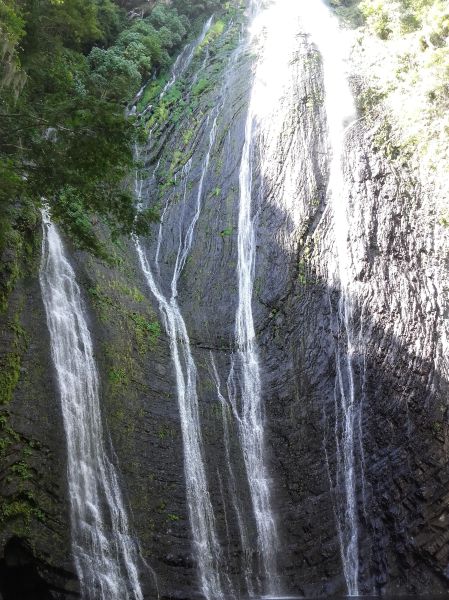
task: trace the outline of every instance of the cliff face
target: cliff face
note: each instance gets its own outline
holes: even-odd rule
[[[347,136],[344,166],[350,207],[348,244],[354,276],[351,329],[355,342],[351,357],[360,411],[355,422],[356,497],[360,546],[360,592],[433,593],[446,591],[449,574],[447,390],[447,236],[433,208],[440,192],[429,174],[421,173],[411,156],[385,154],[383,123],[361,120]],[[269,138],[257,140],[275,150],[277,160],[268,164],[254,162],[254,209],[257,245],[253,305],[260,354],[268,465],[280,541],[279,566],[283,591],[293,594],[329,594],[345,592],[338,525],[345,507],[338,465],[342,417],[335,395],[337,377],[336,353],[345,351],[347,340],[337,325],[341,290],[327,282],[335,252],[332,217],[326,193],[329,174],[322,64],[306,32],[300,32],[277,119]],[[254,56],[238,42],[240,13],[197,54],[167,105],[171,118],[152,119],[149,146],[142,151],[143,199],[161,205],[162,225],[144,244],[148,256],[160,258],[153,264],[164,294],[170,289],[180,236],[185,234],[195,214],[202,176],[203,191],[191,249],[179,282],[177,300],[186,324],[195,361],[205,464],[224,568],[239,598],[247,592],[242,564],[252,563],[256,580],[258,559],[256,530],[235,417],[221,405],[213,368],[216,363],[221,395],[228,397],[227,383],[232,361],[237,293],[237,235],[240,165]],[[134,529],[145,558],[157,574],[161,598],[200,598],[186,499],[180,418],[169,341],[155,301],[148,289],[131,242],[124,240],[112,246],[116,267],[108,267],[78,252],[71,253],[90,319],[102,387],[103,417],[110,433]],[[2,474],[1,501],[2,592],[7,599],[7,581],[20,586],[20,568],[32,570],[44,597],[69,598],[77,588],[70,553],[69,513],[65,473],[65,440],[38,279],[39,247],[36,243],[30,275],[21,279],[10,295],[7,312],[2,315]],[[155,597],[154,579],[149,571],[142,575],[148,599]],[[203,171],[215,116],[217,129],[207,172]],[[243,515],[251,557],[242,552],[242,526],[238,515]]]

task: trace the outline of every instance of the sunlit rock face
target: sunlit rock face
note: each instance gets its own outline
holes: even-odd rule
[[[177,284],[175,300],[185,324],[196,369],[196,388],[204,468],[219,550],[217,557],[221,591],[239,598],[268,590],[239,428],[241,400],[229,377],[236,348],[236,317],[239,302],[238,249],[241,167],[249,114],[253,114],[251,211],[255,256],[251,303],[257,342],[264,421],[265,464],[277,537],[276,567],[280,590],[287,594],[342,594],[355,582],[360,593],[436,593],[447,589],[449,554],[447,539],[447,337],[446,333],[447,241],[434,210],[439,186],[408,163],[399,170],[380,151],[376,128],[357,118],[343,136],[354,112],[349,89],[358,87],[341,49],[328,59],[339,36],[332,22],[317,14],[321,37],[304,1],[277,0],[256,18],[248,32],[230,27],[211,52],[196,56],[184,77],[183,96],[194,108],[153,129],[147,147],[141,149],[143,202],[160,204],[163,214],[160,237],[157,224],[151,238],[141,242],[163,295],[170,298],[181,236],[186,236],[198,208],[198,191],[203,177],[200,207],[189,250]],[[149,289],[132,242],[116,249],[121,262],[117,269],[107,268],[76,252],[72,257],[86,303],[100,375],[103,417],[111,436],[133,526],[145,557],[157,573],[161,598],[195,599],[203,597],[188,508],[178,391],[170,344],[156,298]],[[64,447],[56,384],[50,367],[48,334],[38,325],[44,318],[36,281],[16,291],[27,300],[23,322],[32,340],[22,368],[26,369],[11,407],[17,429],[45,444],[32,458],[51,503],[51,519],[32,528],[40,557],[60,570],[46,577],[67,590],[77,588],[66,573],[72,572],[64,466]],[[161,335],[152,348],[143,352],[122,308],[135,326],[137,314],[160,321]],[[32,419],[29,388],[38,390],[35,407],[46,421]],[[145,571],[141,575],[146,597],[152,598],[152,578]],[[192,92],[203,78],[210,83],[202,93]],[[206,174],[203,169],[208,151],[211,155]],[[210,132],[217,116],[214,144]]]
[[[314,43],[310,21],[301,18],[301,9],[290,3],[277,3],[251,27],[253,61],[242,55],[234,68],[218,127],[219,147],[214,151],[191,251],[180,281],[177,299],[186,322],[198,367],[199,392],[211,494],[220,538],[232,557],[227,563],[232,578],[241,570],[241,535],[222,444],[222,416],[217,407],[216,381],[211,377],[210,352],[214,354],[223,393],[226,389],[234,341],[233,329],[237,305],[237,263],[239,180],[245,118],[255,89],[254,114],[257,138],[253,152],[253,209],[257,248],[252,305],[260,351],[268,465],[282,551],[278,558],[285,591],[323,593],[348,589],[342,559],[353,533],[345,520],[347,496],[342,449],[344,415],[335,391],[339,358],[344,391],[348,389],[348,374],[342,369],[348,350],[348,333],[339,320],[342,286],[351,304],[351,365],[356,409],[353,418],[353,517],[357,538],[357,585],[361,593],[383,590],[421,591],[444,589],[444,533],[428,526],[428,519],[442,516],[431,505],[441,502],[444,484],[433,500],[426,499],[421,486],[435,477],[433,468],[423,469],[417,465],[428,452],[439,455],[434,470],[445,472],[443,432],[444,380],[439,373],[444,362],[440,310],[424,309],[423,298],[440,306],[442,294],[430,292],[429,271],[441,272],[442,257],[428,250],[426,255],[433,267],[420,267],[419,235],[428,247],[432,229],[430,189],[417,188],[407,168],[399,178],[374,144],[374,131],[366,130],[363,121],[353,124],[339,150],[342,161],[340,197],[346,233],[335,229],[342,222],[328,191],[333,141],[327,134],[330,118],[345,121],[354,109],[345,86],[336,85],[327,99],[325,65]],[[174,258],[181,211],[191,215],[196,197],[187,193],[181,206],[171,202],[165,215],[160,275]],[[237,476],[240,507],[253,540],[256,533],[236,428],[231,418],[232,462]],[[193,161],[201,164],[201,144],[206,148],[209,133],[206,126]],[[345,280],[338,266],[338,245],[345,245]],[[165,142],[164,152],[173,151],[179,143],[176,133]],[[181,169],[179,188],[171,196],[185,197]],[[336,116],[327,109],[349,101]],[[416,198],[404,213],[405,197]],[[418,363],[423,367],[405,369],[405,365]],[[406,232],[413,222],[420,231]],[[218,413],[214,426],[211,417],[215,409]],[[255,82],[248,87],[250,71]],[[426,378],[433,380],[426,392]],[[351,68],[344,64],[342,76]]]

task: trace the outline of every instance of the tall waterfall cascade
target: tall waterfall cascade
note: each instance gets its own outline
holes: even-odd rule
[[[282,83],[282,77],[288,70],[289,53],[294,42],[294,35],[288,35],[288,48],[282,42],[281,47],[284,52],[282,70],[272,68],[272,53],[283,38],[286,24],[288,33],[292,33],[290,21],[294,3],[285,14],[285,2],[276,2],[274,10],[264,10],[260,2],[251,3],[251,27],[249,39],[241,41],[241,48],[257,48],[260,53],[256,61],[245,134],[245,141],[240,163],[240,201],[238,231],[238,252],[237,277],[239,298],[236,315],[235,334],[237,350],[231,359],[231,367],[227,384],[228,400],[221,393],[218,373],[212,356],[213,373],[219,401],[222,405],[227,466],[233,506],[239,527],[247,591],[252,595],[254,574],[253,553],[260,557],[259,571],[262,580],[257,586],[272,595],[280,590],[276,564],[278,541],[275,520],[271,504],[270,481],[265,459],[264,436],[264,412],[262,406],[260,368],[251,306],[255,255],[255,235],[252,214],[252,190],[253,151],[262,128],[267,126],[267,104],[260,105],[260,92],[271,110],[275,110],[276,97],[267,97],[267,83],[270,90]],[[227,585],[222,585],[218,572],[221,560],[221,551],[214,525],[214,514],[208,491],[202,445],[202,435],[198,412],[197,372],[190,346],[187,330],[178,302],[178,282],[192,246],[195,227],[200,215],[204,191],[204,184],[217,134],[218,118],[226,100],[226,82],[221,101],[210,113],[206,120],[206,127],[209,132],[208,149],[202,163],[194,213],[191,222],[181,227],[177,254],[173,271],[169,296],[164,294],[155,274],[159,277],[161,272],[159,261],[161,251],[163,224],[159,228],[154,267],[139,240],[135,240],[138,256],[148,284],[159,305],[169,337],[176,378],[183,436],[185,469],[189,511],[203,593],[207,599],[220,599]],[[246,516],[242,512],[229,451],[229,433],[226,413],[228,402],[232,408],[232,415],[237,424],[238,437],[245,466],[257,536],[257,549],[251,551],[246,526]],[[184,183],[183,203],[185,201],[189,175],[192,165],[190,159],[183,168],[181,177]],[[142,181],[136,178],[137,205],[144,206]],[[277,20],[266,41],[263,29],[274,14]],[[272,156],[264,156],[264,167],[270,162]],[[162,222],[168,209],[166,204],[162,217]]]
[[[220,579],[220,550],[215,529],[215,519],[209,495],[204,461],[202,439],[199,417],[197,389],[197,374],[196,367],[192,354],[187,329],[177,301],[177,284],[191,244],[195,223],[195,216],[188,228],[186,237],[180,239],[171,286],[171,296],[165,296],[156,282],[151,265],[139,239],[135,238],[135,244],[140,263],[148,285],[159,305],[163,317],[165,329],[169,337],[172,360],[175,367],[177,389],[183,439],[185,473],[189,513],[200,574],[202,592],[207,600],[221,600],[224,596]],[[202,184],[198,191],[198,211],[202,198]],[[214,129],[211,129],[211,147],[214,141]],[[207,158],[203,167],[205,173],[209,162]]]
[[[209,147],[201,167],[202,172],[196,195],[196,209],[184,235],[180,231],[178,248],[171,281],[171,293],[165,296],[155,277],[154,270],[160,275],[159,254],[162,238],[162,221],[159,229],[156,256],[156,263],[153,267],[139,239],[134,240],[141,267],[146,279],[148,286],[158,303],[170,342],[171,355],[175,370],[177,391],[183,441],[184,461],[188,509],[200,579],[201,590],[206,600],[221,600],[225,598],[220,571],[221,553],[216,531],[214,514],[209,494],[205,465],[199,412],[197,386],[197,371],[191,349],[187,329],[177,300],[178,292],[176,288],[191,248],[195,227],[200,214],[203,195],[204,182],[209,166],[212,149],[215,143],[217,122],[219,115],[218,107],[208,119],[209,131]],[[194,55],[196,48],[200,45],[212,23],[212,17],[206,24],[198,40],[180,55],[186,54],[187,60],[176,61],[172,73],[172,77],[162,93],[166,93],[188,67]],[[142,189],[142,182],[136,173],[135,189],[138,206],[143,206]],[[183,167],[184,201],[187,190],[191,161]]]
[[[9,2],[1,12],[0,96],[2,107],[0,146],[0,397],[0,600],[249,600],[449,598],[449,0],[113,0],[106,2],[47,0],[23,9],[23,2]]]
[[[258,589],[272,595],[280,593],[281,584],[277,569],[279,542],[265,447],[265,421],[260,358],[252,306],[256,258],[256,224],[260,198],[266,181],[278,180],[278,201],[292,207],[295,201],[295,188],[301,168],[299,144],[291,143],[289,151],[283,156],[284,166],[281,179],[275,171],[286,118],[279,106],[291,106],[293,79],[291,64],[298,53],[298,38],[305,30],[304,3],[291,0],[277,0],[270,3],[252,2],[250,6],[250,24],[248,38],[240,43],[252,51],[255,56],[239,173],[239,192],[236,278],[238,289],[235,323],[236,352],[232,353],[226,400],[221,390],[218,372],[212,356],[212,368],[219,401],[222,407],[226,457],[234,510],[238,521],[245,566],[247,591],[251,592],[254,574],[245,521],[239,501],[229,452],[228,403],[237,426],[238,437],[245,466],[257,536],[258,573],[262,576]],[[201,165],[201,174],[196,195],[196,206],[190,221],[180,226],[179,241],[169,292],[165,294],[162,286],[160,258],[163,241],[163,223],[169,206],[165,205],[158,234],[154,265],[146,252],[141,240],[134,239],[141,266],[150,289],[158,303],[170,341],[171,352],[175,370],[183,439],[188,505],[203,594],[208,599],[224,597],[226,586],[219,574],[222,554],[215,526],[214,512],[208,489],[198,408],[197,373],[186,325],[178,301],[178,282],[192,246],[196,225],[201,212],[205,180],[215,142],[220,111],[227,100],[224,96],[221,103],[212,110],[206,120],[209,139],[208,149]],[[332,161],[329,191],[332,198],[339,197],[341,152],[343,135],[339,128],[340,121],[344,121],[348,115],[333,111],[328,116]],[[191,159],[182,168],[183,203],[185,203],[192,163]],[[139,206],[144,207],[143,181],[136,176],[136,197]],[[346,523],[341,529],[342,554],[353,556],[353,548],[345,549]],[[349,473],[345,480],[346,490],[352,490],[354,474]],[[338,265],[344,270],[344,249],[341,243]],[[349,456],[352,441],[348,438],[344,451]],[[321,4],[326,24],[329,19],[327,8]],[[325,81],[326,90],[332,92],[332,82]],[[175,72],[170,80],[172,86],[177,80]],[[340,75],[343,62],[336,61]],[[352,527],[354,521],[351,514],[348,518]],[[353,104],[351,100],[349,112],[352,116]]]
[[[360,339],[353,327],[352,306],[356,286],[351,268],[351,249],[349,245],[349,210],[343,169],[346,131],[355,120],[356,110],[348,79],[346,63],[351,41],[323,1],[314,2],[279,0],[262,8],[260,3],[253,3],[254,18],[251,29],[251,42],[257,56],[248,113],[240,174],[240,197],[238,251],[238,268],[239,298],[236,323],[237,355],[241,377],[242,418],[240,422],[241,437],[257,522],[260,549],[270,581],[276,582],[275,567],[277,548],[277,534],[271,506],[269,479],[264,461],[264,431],[260,366],[252,307],[256,254],[255,222],[257,215],[255,180],[277,182],[279,203],[291,208],[295,201],[295,184],[298,180],[301,149],[295,150],[294,137],[288,142],[293,148],[283,158],[282,185],[277,170],[281,135],[287,110],[281,110],[292,92],[291,71],[300,35],[306,33],[317,47],[322,59],[329,154],[329,179],[327,191],[334,235],[334,259],[329,262],[328,287],[341,289],[336,325],[340,336],[347,341],[335,350],[336,372],[336,437],[337,461],[336,484],[339,490],[335,505],[344,574],[349,595],[358,595],[359,545],[357,506],[357,481],[364,476],[356,470],[362,461],[357,455],[363,452],[361,441],[361,398],[356,390],[354,357],[356,348],[360,354]]]
[[[301,18],[305,32],[310,35],[311,42],[315,44],[322,58],[325,98],[324,103],[327,121],[328,142],[330,159],[327,195],[332,216],[332,224],[335,247],[334,259],[330,261],[328,275],[329,289],[340,289],[340,298],[335,318],[338,337],[346,340],[335,349],[336,372],[335,399],[336,413],[335,440],[337,452],[336,483],[338,496],[335,505],[343,568],[348,594],[352,596],[359,596],[359,538],[357,486],[364,473],[359,471],[363,465],[363,450],[361,428],[362,390],[357,388],[354,358],[357,354],[363,356],[363,342],[354,327],[353,318],[354,302],[357,295],[357,283],[353,272],[349,232],[350,222],[349,191],[346,186],[344,172],[346,134],[356,119],[356,110],[348,79],[347,64],[351,40],[348,32],[340,29],[337,19],[322,0],[315,2],[300,2],[302,10]]]
[[[47,213],[43,211],[43,234],[40,282],[50,336],[51,350],[60,394],[63,422],[66,436],[68,488],[70,499],[73,554],[80,583],[82,598],[88,600],[143,600],[144,596],[139,580],[139,548],[132,534],[117,471],[109,458],[101,414],[98,373],[95,362],[93,346],[79,287],[76,281],[75,273],[69,262],[58,229],[51,221]]]
[[[262,396],[261,369],[252,308],[256,254],[255,215],[258,209],[254,205],[258,191],[253,185],[256,171],[263,178],[269,176],[269,164],[276,158],[274,145],[270,144],[270,139],[279,122],[274,116],[288,80],[289,61],[294,49],[298,23],[295,3],[278,1],[263,9],[260,3],[253,3],[253,19],[250,32],[250,46],[255,49],[257,55],[245,129],[245,137],[239,175],[240,196],[238,222],[238,261],[237,265],[238,295],[235,329],[237,351],[233,359],[230,376],[235,378],[233,405],[239,404],[239,432],[250,490],[258,537],[258,549],[261,559],[261,567],[266,583],[266,591],[272,594],[279,593],[279,579],[277,571],[278,536],[272,505],[269,475],[265,457],[264,414]]]

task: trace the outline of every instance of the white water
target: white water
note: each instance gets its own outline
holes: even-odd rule
[[[164,326],[169,337],[172,360],[175,368],[176,381],[183,439],[184,465],[189,515],[195,546],[195,551],[198,564],[202,592],[207,600],[220,600],[224,598],[219,575],[220,550],[215,531],[215,521],[209,494],[206,474],[204,465],[203,448],[198,407],[198,399],[196,385],[197,373],[185,324],[175,297],[165,297],[156,283],[148,260],[139,240],[134,239],[141,266],[149,287],[158,302],[164,321]]]
[[[188,69],[193,59],[198,48],[204,40],[213,22],[214,15],[213,14],[204,25],[199,37],[194,41],[186,45],[175,61],[171,69],[169,78],[167,82],[159,95],[159,100],[161,100],[166,94],[177,82]],[[128,115],[135,115],[137,111],[137,104],[143,94],[148,84],[147,82],[139,91],[133,101],[132,105],[127,112]],[[150,103],[138,116],[143,116],[153,107]]]
[[[216,536],[214,514],[210,499],[204,462],[202,437],[198,406],[197,384],[197,370],[191,351],[190,342],[185,324],[177,302],[177,284],[191,246],[194,228],[200,212],[204,178],[209,164],[211,148],[215,140],[215,127],[211,129],[210,146],[205,162],[197,196],[197,209],[185,237],[180,236],[176,262],[171,283],[171,296],[165,296],[156,282],[148,259],[139,240],[135,238],[135,245],[143,272],[150,290],[157,300],[164,322],[165,329],[169,337],[171,354],[175,370],[184,452],[184,466],[189,514],[199,571],[202,591],[207,600],[220,600],[224,598],[219,572],[220,558],[220,547]]]
[[[192,246],[195,228],[201,212],[205,180],[209,169],[212,151],[216,141],[218,120],[223,106],[227,81],[222,88],[222,100],[207,117],[206,127],[209,131],[208,149],[201,165],[201,174],[197,189],[194,213],[184,234],[184,222],[190,171],[192,167],[192,158],[185,164],[181,173],[183,185],[182,213],[179,222],[179,244],[170,284],[170,294],[165,294],[155,275],[160,279],[161,273],[159,260],[163,236],[163,221],[169,207],[165,204],[159,229],[153,268],[139,238],[134,240],[139,260],[149,288],[158,302],[170,343],[171,355],[175,370],[183,443],[187,501],[202,592],[206,600],[225,600],[225,591],[232,594],[232,587],[229,579],[222,569],[222,554],[216,532],[215,519],[209,493],[203,451],[203,445],[199,412],[197,386],[197,370],[192,354],[187,329],[178,304],[178,283]],[[174,65],[171,78],[160,97],[170,88],[187,69],[211,26],[213,17],[211,17],[196,42],[185,49]],[[144,204],[142,196],[143,184],[136,173],[135,191],[138,208],[142,208]]]
[[[247,526],[244,516],[244,512],[240,502],[239,489],[233,467],[230,442],[230,430],[231,414],[238,424],[240,419],[238,414],[237,407],[232,402],[235,398],[235,390],[233,376],[228,380],[228,397],[233,400],[227,402],[221,390],[221,384],[219,375],[212,351],[210,355],[213,379],[216,387],[217,395],[221,408],[225,451],[226,465],[228,473],[230,495],[237,520],[243,557],[243,562],[244,574],[247,591],[250,597],[254,597],[254,591],[252,579],[254,574],[253,557],[253,552],[250,544]]]
[[[221,107],[216,107],[208,118],[207,123],[212,119],[212,124],[209,131],[209,146],[201,168],[201,175],[197,190],[195,212],[185,234],[182,236],[182,223],[180,223],[180,236],[176,259],[171,281],[171,294],[165,296],[155,279],[151,265],[139,239],[135,238],[135,244],[140,263],[148,285],[158,303],[169,339],[172,359],[175,369],[177,391],[184,451],[184,466],[189,514],[200,578],[202,592],[207,600],[222,600],[225,596],[220,575],[221,551],[216,532],[214,515],[209,493],[203,453],[203,445],[199,415],[197,387],[197,370],[192,354],[187,329],[177,301],[177,286],[192,245],[194,232],[201,210],[205,178],[208,171],[212,149],[215,143],[218,119]],[[183,168],[185,202],[191,164],[190,160]],[[136,179],[137,204],[142,207],[142,186]],[[158,235],[157,258],[159,254],[162,238],[162,223]],[[159,263],[155,269],[159,273]]]
[[[194,57],[197,50],[204,40],[212,24],[214,16],[212,15],[204,25],[200,36],[192,43],[186,46],[182,52],[178,56],[172,68],[170,78],[164,87],[163,91],[161,92],[160,99],[173,87],[190,65]]]
[[[343,167],[345,152],[345,137],[348,127],[355,121],[356,111],[348,80],[346,63],[349,51],[350,34],[339,29],[338,23],[322,0],[301,0],[302,12],[301,18],[306,32],[310,34],[312,42],[316,44],[323,60],[325,103],[331,159],[328,188],[327,192],[332,213],[336,254],[334,263],[330,263],[328,287],[341,290],[337,319],[339,334],[346,341],[345,348],[338,347],[336,351],[336,365],[337,379],[335,389],[336,412],[337,484],[342,487],[343,502],[337,501],[337,517],[344,574],[349,596],[359,596],[359,539],[357,507],[357,454],[360,450],[361,438],[361,418],[362,398],[356,394],[354,363],[358,341],[358,336],[353,327],[353,310],[352,299],[355,295],[356,285],[351,268],[350,227],[348,200]]]
[[[130,533],[128,520],[116,470],[107,456],[101,417],[98,375],[94,358],[92,341],[84,313],[80,290],[77,284],[74,272],[66,257],[62,241],[55,225],[51,223],[47,213],[43,212],[43,234],[40,282],[50,336],[52,358],[54,362],[60,394],[63,420],[67,445],[68,486],[71,505],[71,518],[73,553],[83,599],[96,600],[144,600],[138,574],[139,553],[137,545]]]
[[[258,536],[258,547],[267,592],[273,595],[277,593],[279,586],[276,559],[279,550],[277,530],[272,508],[270,481],[265,459],[264,412],[262,403],[261,370],[252,307],[256,251],[255,222],[258,207],[253,205],[257,191],[253,185],[255,173],[260,173],[261,178],[269,180],[278,161],[278,146],[279,132],[283,130],[285,117],[281,109],[283,96],[288,94],[291,81],[291,64],[297,48],[299,2],[295,0],[276,0],[264,8],[260,2],[252,2],[253,21],[251,28],[251,44],[257,54],[255,69],[245,130],[245,138],[239,175],[240,195],[238,225],[238,259],[237,270],[239,295],[236,317],[235,334],[238,349],[232,365],[230,378],[234,380],[233,405],[239,400],[239,431],[250,489]],[[291,177],[286,174],[283,191],[287,195]]]

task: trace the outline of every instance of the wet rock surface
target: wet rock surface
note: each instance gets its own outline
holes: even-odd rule
[[[361,541],[361,589],[363,593],[422,594],[446,592],[449,578],[447,379],[447,242],[433,209],[433,186],[410,162],[399,167],[387,159],[379,147],[376,126],[366,127],[362,120],[348,136],[345,168],[351,205],[350,242],[357,287],[354,302],[354,329],[359,341],[354,359],[358,397],[363,398],[357,466],[360,477],[357,493]],[[253,204],[257,226],[257,257],[253,304],[260,349],[266,419],[267,455],[280,540],[279,566],[285,593],[328,596],[345,592],[336,517],[341,492],[336,484],[335,351],[345,340],[338,339],[335,325],[340,289],[329,289],[326,274],[335,251],[326,193],[328,169],[320,62],[307,37],[298,35],[298,52],[292,68],[290,93],[284,104],[286,119],[272,142],[279,146],[279,164],[270,165],[269,177],[257,176],[259,193]],[[244,464],[233,416],[222,411],[211,366],[214,357],[224,397],[234,348],[239,168],[251,79],[251,55],[223,46],[205,62],[213,84],[196,102],[192,114],[183,114],[176,126],[158,130],[145,155],[145,197],[165,208],[159,263],[161,284],[168,293],[179,241],[195,210],[201,166],[209,141],[211,108],[223,104],[192,247],[178,286],[178,299],[188,330],[197,367],[204,455],[217,530],[222,548],[223,573],[231,580],[238,599],[246,596],[239,515],[243,513],[253,554],[248,558],[257,574],[257,540]],[[134,529],[144,557],[157,575],[161,599],[200,599],[186,500],[180,421],[169,345],[156,303],[147,290],[132,244],[123,241],[114,248],[120,266],[111,269],[80,253],[72,252],[74,266],[84,292],[102,384],[103,417],[110,433]],[[77,593],[70,556],[69,513],[65,476],[65,445],[56,384],[49,354],[49,341],[36,274],[17,286],[11,298],[9,313],[2,317],[2,348],[15,353],[15,314],[27,337],[21,350],[20,375],[10,403],[1,407],[13,432],[2,462],[2,502],[12,503],[32,491],[31,510],[16,516],[2,504],[0,581],[7,586],[15,568],[29,569],[41,592],[32,598],[70,598]],[[34,558],[11,567],[9,549],[19,534],[32,543]],[[150,571],[141,573],[147,598],[155,597],[155,581]],[[25,462],[31,475],[10,478],[10,466]],[[285,187],[285,166],[295,159],[290,190]],[[198,58],[185,78],[188,90],[202,61]],[[158,226],[146,244],[150,256],[156,253]],[[231,462],[223,442],[228,427]],[[193,156],[187,176],[184,165]],[[225,73],[215,82],[213,72]]]

